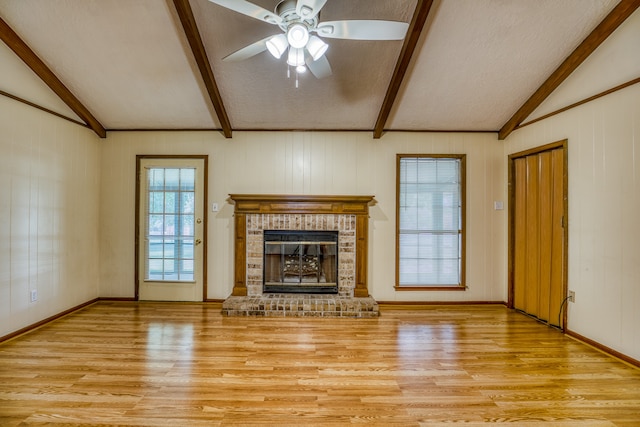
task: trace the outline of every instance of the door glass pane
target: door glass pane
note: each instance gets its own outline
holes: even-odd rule
[[[192,191],[182,191],[181,194],[181,213],[193,213],[194,211],[195,205],[194,201],[195,197],[195,193]]]
[[[194,281],[194,246],[195,210],[195,168],[148,168],[147,175],[148,193],[146,199],[148,203],[145,228],[146,232],[146,240],[145,244],[146,262],[145,279],[156,281]]]
[[[163,213],[164,197],[164,193],[162,192],[151,191],[149,199],[149,213]]]
[[[176,213],[178,210],[176,206],[176,193],[174,192],[165,192],[164,195],[164,212],[167,213]]]
[[[188,168],[180,169],[180,189],[183,191],[194,191],[195,187],[195,169]]]
[[[158,169],[153,169],[149,170],[149,190],[161,189],[165,188],[164,187],[164,169]]]
[[[163,215],[148,214],[148,220],[147,229],[149,235],[162,235],[164,226]]]

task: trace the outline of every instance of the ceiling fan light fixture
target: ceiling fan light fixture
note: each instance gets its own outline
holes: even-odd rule
[[[307,67],[305,65],[301,65],[296,67],[296,72],[299,74],[303,74],[307,71]]]
[[[305,64],[304,55],[304,50],[299,48],[290,47],[288,55],[287,64],[293,67],[303,66]]]
[[[287,39],[290,45],[295,48],[299,49],[304,48],[307,44],[310,38],[308,29],[305,25],[298,23],[293,25],[288,29],[287,34]]]
[[[266,42],[266,46],[270,53],[277,59],[279,59],[287,49],[288,45],[287,38],[285,34],[280,34],[273,37]]]
[[[309,53],[312,57],[314,61],[315,61],[322,57],[327,50],[329,45],[323,41],[319,37],[315,36],[311,36],[306,46]]]

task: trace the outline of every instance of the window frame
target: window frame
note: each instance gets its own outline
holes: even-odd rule
[[[466,154],[396,154],[396,234],[395,285],[394,287],[396,291],[462,291],[466,290],[466,276],[465,272],[466,260]],[[401,161],[406,158],[427,159],[456,159],[460,161],[460,226],[459,232],[460,236],[460,283],[449,285],[430,284],[410,285],[400,285],[400,203],[401,193],[400,184],[401,175],[400,177]]]

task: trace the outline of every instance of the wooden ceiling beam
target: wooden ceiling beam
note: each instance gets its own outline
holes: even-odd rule
[[[226,138],[232,138],[232,128],[217,85],[214,76],[204,45],[197,26],[189,0],[173,0],[176,10],[200,72],[209,96],[222,128],[222,132]]]
[[[411,59],[421,35],[432,5],[433,0],[418,0],[413,17],[408,29],[402,49],[389,85],[375,125],[373,137],[378,140],[383,135],[385,126],[409,66]]]
[[[0,38],[57,96],[101,138],[106,138],[106,130],[94,116],[62,82],[51,70],[2,18],[0,18]]]
[[[591,55],[599,45],[607,39],[640,5],[640,0],[621,0],[618,4],[548,78],[504,125],[499,132],[499,140],[503,140],[533,112],[549,95]]]

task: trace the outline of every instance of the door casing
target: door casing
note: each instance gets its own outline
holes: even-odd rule
[[[178,160],[191,159],[203,160],[204,167],[203,188],[203,219],[202,258],[203,256],[202,265],[202,301],[207,301],[207,254],[208,198],[208,155],[136,155],[136,178],[135,201],[135,232],[134,251],[135,255],[134,266],[134,300],[138,301],[140,285],[139,280],[140,271],[139,267],[140,261],[139,257],[140,241],[140,228],[144,225],[140,223],[141,186],[142,172],[142,168],[141,164],[143,159],[174,159]]]
[[[562,150],[563,159],[562,194],[562,240],[563,244],[562,259],[552,261],[561,263],[562,269],[562,284],[563,302],[565,302],[568,290],[568,170],[568,141],[566,139],[512,154],[508,156],[508,198],[509,202],[508,219],[508,307],[515,308],[515,297],[519,299],[523,296],[515,296],[515,282],[516,244],[527,244],[527,242],[516,242],[516,180],[518,176],[516,172],[516,160],[539,154],[551,152],[558,149]],[[567,313],[566,304],[562,303],[562,312],[560,326],[564,331],[567,327]]]

